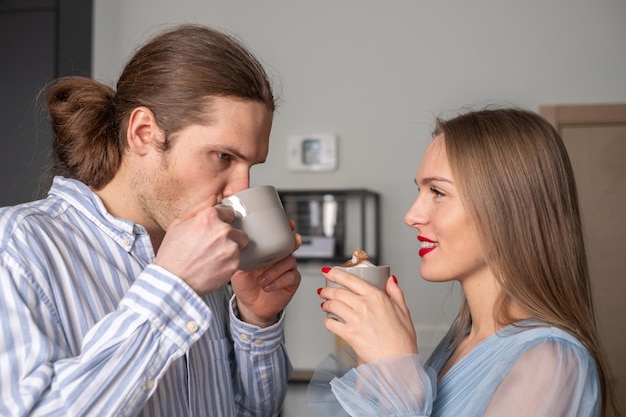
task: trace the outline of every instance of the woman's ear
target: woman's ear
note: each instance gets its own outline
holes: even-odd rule
[[[127,133],[127,142],[131,152],[140,155],[146,154],[154,146],[154,142],[158,141],[159,137],[163,134],[157,123],[153,112],[145,106],[141,106],[134,109],[131,113],[129,117]]]

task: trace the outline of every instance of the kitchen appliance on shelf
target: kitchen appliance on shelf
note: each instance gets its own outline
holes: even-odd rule
[[[279,190],[279,194],[288,217],[296,221],[296,231],[302,236],[303,242],[300,248],[294,254],[299,260],[320,261],[336,263],[341,263],[350,258],[354,249],[359,248],[365,250],[374,262],[378,262],[380,255],[379,235],[380,227],[380,198],[378,193],[365,189],[314,189],[310,190]]]

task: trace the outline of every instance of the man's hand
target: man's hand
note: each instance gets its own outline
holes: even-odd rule
[[[240,252],[248,243],[248,237],[241,231],[231,226],[234,215],[232,209],[224,207],[214,207],[214,202],[207,201],[173,222],[169,226],[155,259],[154,263],[162,267],[181,278],[197,293],[202,296],[227,284],[237,269]]]
[[[298,270],[295,258],[291,255],[274,264],[256,271],[237,271],[233,276],[231,282],[233,290],[236,296],[240,317],[245,322],[263,327],[269,326],[277,322],[279,313],[285,308],[295,293],[301,281],[301,276]],[[294,251],[301,245],[302,239],[297,232],[294,236]],[[291,228],[295,230],[295,224],[290,220]]]

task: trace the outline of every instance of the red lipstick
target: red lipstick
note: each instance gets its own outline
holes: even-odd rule
[[[438,245],[436,242],[429,239],[418,234],[417,238],[421,243],[421,247],[418,253],[420,257],[423,257],[438,247]]]

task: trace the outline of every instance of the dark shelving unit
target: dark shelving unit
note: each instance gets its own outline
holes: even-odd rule
[[[301,233],[306,247],[307,240],[316,239],[326,239],[322,231],[324,222],[323,205],[327,200],[336,202],[336,222],[332,238],[335,239],[332,251],[327,247],[328,253],[321,254],[313,252],[307,253],[305,248],[294,253],[299,262],[322,262],[331,265],[340,264],[351,258],[353,250],[359,248],[365,250],[370,256],[371,261],[377,265],[381,260],[380,239],[380,193],[363,188],[356,188],[334,189],[327,189],[294,189],[278,191],[288,216],[296,221],[296,232]]]

